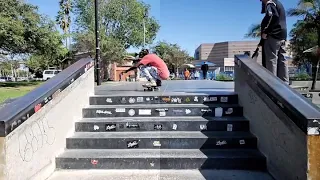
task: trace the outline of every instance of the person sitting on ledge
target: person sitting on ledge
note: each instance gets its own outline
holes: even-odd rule
[[[161,80],[165,80],[169,79],[170,74],[167,66],[163,60],[155,54],[149,53],[149,49],[142,49],[140,53],[139,54],[139,61],[133,66],[124,72],[127,73],[129,73],[128,72],[136,69],[139,68],[143,75],[149,81],[144,86],[152,87],[153,86],[161,86]]]

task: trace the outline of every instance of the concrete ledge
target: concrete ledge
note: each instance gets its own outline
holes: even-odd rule
[[[0,143],[1,147],[0,152],[0,159],[1,169],[0,179],[12,180],[23,179],[34,179],[39,180],[48,178],[53,172],[55,168],[55,157],[63,151],[66,146],[66,138],[74,132],[74,122],[82,118],[82,108],[89,104],[89,96],[94,94],[94,71],[92,67],[75,80],[62,91],[58,91],[52,95],[52,99],[40,109],[36,109],[34,114],[8,134],[7,136],[0,139]]]
[[[319,158],[316,158],[319,153],[318,149],[312,148],[320,142],[318,138],[315,139],[307,134],[311,132],[303,128],[308,126],[308,124],[303,125],[304,122],[308,122],[311,114],[314,119],[320,118],[317,114],[315,107],[298,93],[291,89],[270,73],[247,57],[236,57],[235,76],[235,92],[238,93],[240,105],[244,107],[244,115],[250,122],[250,130],[258,139],[258,148],[267,158],[267,168],[271,175],[276,179],[294,180],[319,179]],[[286,108],[295,101],[295,110]],[[305,109],[300,109],[301,105]],[[308,111],[312,113],[304,113]]]

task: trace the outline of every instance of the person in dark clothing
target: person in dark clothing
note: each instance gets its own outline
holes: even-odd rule
[[[264,43],[264,39],[262,37],[262,32],[261,35],[261,39],[258,46],[261,47],[262,47],[262,56],[261,54],[262,60],[262,66],[266,68],[266,65],[265,52],[263,48],[264,46],[263,47]],[[268,20],[266,16],[264,16],[264,17],[260,25],[261,25],[261,30],[264,30],[268,23],[267,20]],[[262,1],[262,7],[261,14],[265,14],[265,12],[266,8],[264,3]]]
[[[208,69],[209,69],[208,64],[207,65],[205,61],[204,63],[201,67],[202,72],[203,74],[203,78],[206,79],[207,79],[207,75]]]
[[[286,60],[284,56],[285,52],[285,44],[287,36],[286,13],[283,4],[278,0],[259,0],[264,3],[265,7],[265,16],[262,22],[264,26],[262,30],[263,48],[263,55],[265,59],[265,65],[267,69],[286,83],[289,84],[289,76],[288,67],[286,63]]]

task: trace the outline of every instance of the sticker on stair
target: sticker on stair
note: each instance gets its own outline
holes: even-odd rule
[[[190,109],[186,109],[185,111],[186,115],[187,115],[191,113],[191,110]]]
[[[233,131],[233,124],[227,124],[227,131]]]
[[[198,102],[199,101],[197,96],[195,96],[193,101],[196,102]]]
[[[96,114],[103,114],[108,115],[112,115],[112,112],[111,111],[101,110],[96,110]]]
[[[156,111],[161,112],[168,111],[168,108],[163,108],[159,109],[155,109]]]
[[[169,97],[162,97],[162,101],[166,103],[167,103],[171,102],[171,98]]]
[[[126,124],[126,128],[131,129],[139,129],[140,128],[139,124],[131,124],[127,122]]]
[[[134,116],[135,114],[135,110],[134,109],[130,109],[128,112],[129,116]]]
[[[116,110],[115,111],[119,113],[125,113],[126,111],[126,109],[124,108],[116,108]]]
[[[92,158],[91,163],[93,165],[97,165],[99,161],[97,160],[93,160]]]
[[[98,125],[94,125],[93,130],[94,128],[94,132],[95,131],[99,130],[99,126]]]
[[[151,115],[151,109],[139,109],[139,115]]]
[[[151,167],[154,167],[155,165],[154,161],[153,163],[152,161],[150,164]]]
[[[127,102],[126,99],[127,98],[122,97],[120,101],[123,105],[124,104]]]
[[[177,130],[177,126],[178,128],[177,124],[173,124],[173,128],[171,129],[176,130]]]
[[[135,103],[135,98],[131,98],[133,97],[129,98],[128,102],[131,104]]]
[[[225,140],[223,141],[217,141],[216,144],[218,146],[226,145],[227,143]]]
[[[201,109],[201,112],[205,113],[212,112],[212,110],[210,109]]]
[[[149,103],[150,99],[149,97],[148,97],[146,97],[146,101],[148,101]]]
[[[144,102],[144,98],[142,97],[137,97],[137,102],[140,103]]]
[[[188,96],[185,100],[185,102],[190,102],[191,101],[189,97]]]
[[[182,103],[182,102],[181,98],[175,97],[177,98],[171,98],[171,102],[174,103]]]
[[[161,147],[161,145],[160,141],[154,141],[153,144],[154,147]]]
[[[239,140],[240,145],[245,145],[245,140]]]
[[[203,101],[206,102],[214,102],[218,101],[217,97],[203,97]]]
[[[220,97],[220,102],[222,102],[227,103],[228,101],[228,97]]]
[[[207,125],[203,124],[204,125],[200,125],[200,130],[207,130]]]
[[[160,124],[154,124],[154,130],[162,130],[162,127],[164,127]]]
[[[172,111],[175,115],[179,115],[180,114],[181,115],[185,112],[181,109],[173,109]]]
[[[139,141],[141,140],[134,140],[132,141],[128,141],[127,144],[127,148],[139,148]]]
[[[226,112],[224,113],[228,115],[229,115],[233,113],[233,108],[228,108]]]
[[[113,102],[111,98],[107,98],[106,101],[108,103],[112,103]]]
[[[165,111],[161,111],[160,113],[159,111],[159,116],[163,117],[166,116],[166,112]]]
[[[215,109],[215,117],[222,117],[223,113],[223,109],[224,108],[218,107],[216,108]]]
[[[106,131],[116,131],[116,124],[106,124]]]

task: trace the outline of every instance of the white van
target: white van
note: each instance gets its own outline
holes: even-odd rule
[[[45,81],[53,77],[62,71],[60,70],[45,70],[43,73],[43,80],[45,80]]]

